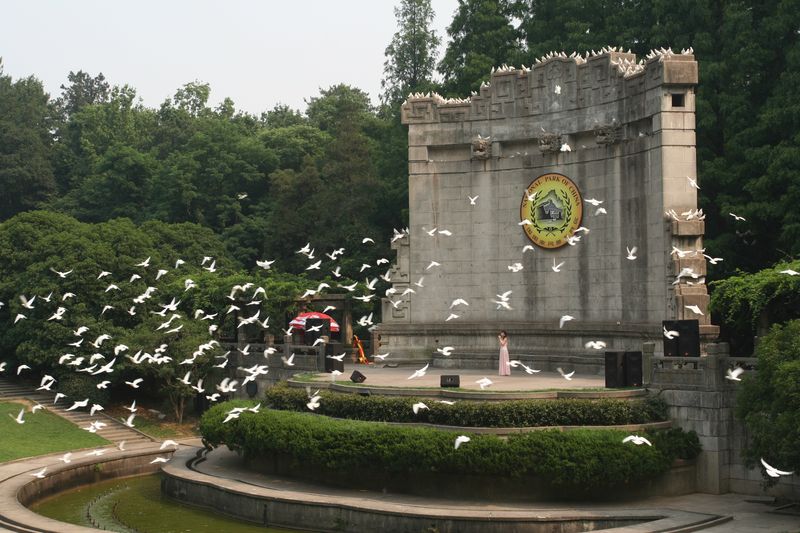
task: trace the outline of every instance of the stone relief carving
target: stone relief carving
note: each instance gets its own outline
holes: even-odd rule
[[[539,149],[542,154],[553,153],[559,152],[561,145],[561,134],[546,132],[539,137]]]
[[[611,123],[613,124],[598,125],[594,127],[595,142],[600,145],[606,145],[618,143],[620,139],[621,128],[620,125],[616,123]]]
[[[485,160],[491,158],[492,152],[491,137],[483,137],[479,135],[472,141],[471,148],[471,155],[472,159]]]

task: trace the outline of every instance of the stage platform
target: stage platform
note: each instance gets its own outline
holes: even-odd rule
[[[529,375],[524,370],[512,369],[512,376],[502,376],[480,369],[445,369],[429,366],[424,376],[410,379],[416,370],[421,369],[423,365],[393,367],[380,364],[365,365],[348,363],[344,365],[343,373],[337,376],[327,373],[300,374],[289,380],[289,385],[296,387],[309,386],[322,387],[344,392],[396,395],[427,395],[476,399],[558,398],[573,397],[639,397],[647,394],[643,388],[606,389],[604,376],[575,374],[569,381],[556,372],[544,371]],[[459,375],[460,388],[444,388],[440,386],[441,375]],[[354,370],[367,377],[363,383],[354,383],[349,379]],[[482,390],[477,381],[487,378],[493,383]]]

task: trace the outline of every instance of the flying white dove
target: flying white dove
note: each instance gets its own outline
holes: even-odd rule
[[[51,267],[50,268],[51,271],[59,276],[59,278],[64,279],[71,273],[74,271],[72,269],[68,271],[64,272],[62,272],[58,271]]]
[[[493,384],[493,383],[488,377],[484,377],[474,382],[479,385],[481,390],[483,390]]]
[[[694,313],[702,316],[704,314],[697,305],[686,305],[685,308],[688,309]]]
[[[472,197],[468,195],[468,200],[469,198],[470,205],[476,205],[476,201],[479,197],[479,195]]]
[[[561,263],[556,264],[555,257],[553,261],[553,266],[551,267],[554,272],[560,272],[560,269],[564,264],[563,260]]]
[[[663,328],[663,333],[664,337],[670,340],[674,338],[679,336],[679,332],[674,330],[667,330],[665,326]]]
[[[468,442],[471,440],[469,437],[463,435],[459,435],[455,440],[454,446],[456,450],[457,449],[459,448],[461,444]]]
[[[430,364],[426,364],[423,368],[417,370],[410,376],[406,379],[412,379],[425,376],[427,370]]]
[[[729,380],[736,381],[741,381],[740,375],[745,371],[742,367],[738,367],[733,369],[727,369],[725,378]]]
[[[564,315],[560,318],[559,323],[559,329],[563,328],[564,324],[569,321],[574,320],[574,317],[569,315]]]
[[[531,374],[541,372],[541,370],[529,367],[520,361],[516,360],[511,360],[513,361],[509,361],[509,366],[515,368],[519,366],[522,366],[526,373]]]
[[[418,414],[419,410],[424,409],[429,409],[427,405],[422,402],[418,402],[414,404],[413,403],[412,408],[414,414]]]
[[[629,260],[634,260],[638,257],[636,257],[637,247],[635,246],[631,248],[630,248],[626,246],[627,253],[627,257],[625,257]]]
[[[15,417],[9,413],[9,415],[16,423],[20,424],[24,424],[25,422],[23,418],[23,417],[25,410],[26,409],[22,408],[16,417]]]
[[[135,389],[138,389],[140,384],[143,382],[143,378],[138,378],[132,381],[125,381],[125,384],[130,386]]]
[[[320,402],[321,397],[320,395],[316,395],[309,399],[311,400],[306,404],[308,408],[309,409],[313,411],[320,406],[319,400]]]
[[[652,446],[651,442],[647,439],[643,437],[636,435],[629,435],[622,440],[623,443],[632,442],[637,445],[645,444],[649,446]]]
[[[601,350],[605,348],[607,344],[603,341],[590,341],[585,344],[585,348],[589,349],[589,348],[597,350]]]
[[[761,458],[760,461],[769,476],[775,478],[779,477],[783,475],[792,475],[794,471],[781,471],[765,462],[763,458]]]
[[[563,370],[559,367],[558,366],[557,370],[561,376],[565,378],[567,380],[571,380],[573,375],[574,375],[575,371],[573,371],[567,374],[565,374]]]
[[[128,427],[133,428],[135,427],[133,423],[133,421],[136,415],[135,413],[130,414],[127,419],[123,420],[124,425]]]

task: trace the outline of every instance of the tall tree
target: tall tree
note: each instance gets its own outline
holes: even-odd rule
[[[400,6],[394,10],[398,25],[398,29],[385,51],[384,76],[381,83],[383,91],[381,97],[384,104],[391,105],[401,102],[409,92],[420,90],[431,84],[436,62],[437,48],[441,42],[435,31],[430,27],[434,17],[434,13],[429,0],[401,0]]]
[[[68,74],[68,85],[61,85],[62,94],[55,102],[64,120],[84,107],[89,105],[107,102],[110,96],[110,87],[101,71],[95,78],[80,69],[77,73],[72,71]]]
[[[439,66],[439,70],[443,76],[444,92],[454,96],[467,96],[471,90],[476,90],[481,82],[487,79],[492,67],[505,63],[512,63],[517,54],[519,32],[511,22],[518,8],[516,4],[510,0],[459,0],[459,5],[452,22],[447,31],[451,41]]]
[[[40,81],[32,77],[12,81],[11,77],[3,74],[2,65],[0,60],[0,192],[0,220],[4,220],[19,212],[31,209],[50,197],[55,191],[55,182],[51,163],[53,115],[53,109]]]

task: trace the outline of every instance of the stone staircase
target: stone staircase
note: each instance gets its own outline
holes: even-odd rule
[[[98,435],[116,444],[124,441],[128,444],[138,444],[154,442],[153,439],[135,429],[125,426],[121,421],[99,412],[92,416],[85,410],[66,411],[67,407],[72,405],[72,399],[61,399],[57,405],[53,405],[55,393],[47,391],[38,391],[34,388],[21,383],[11,381],[4,377],[0,377],[0,401],[19,399],[24,399],[42,404],[49,411],[62,417],[82,428],[87,427],[94,421],[101,421],[109,425],[97,431]]]

